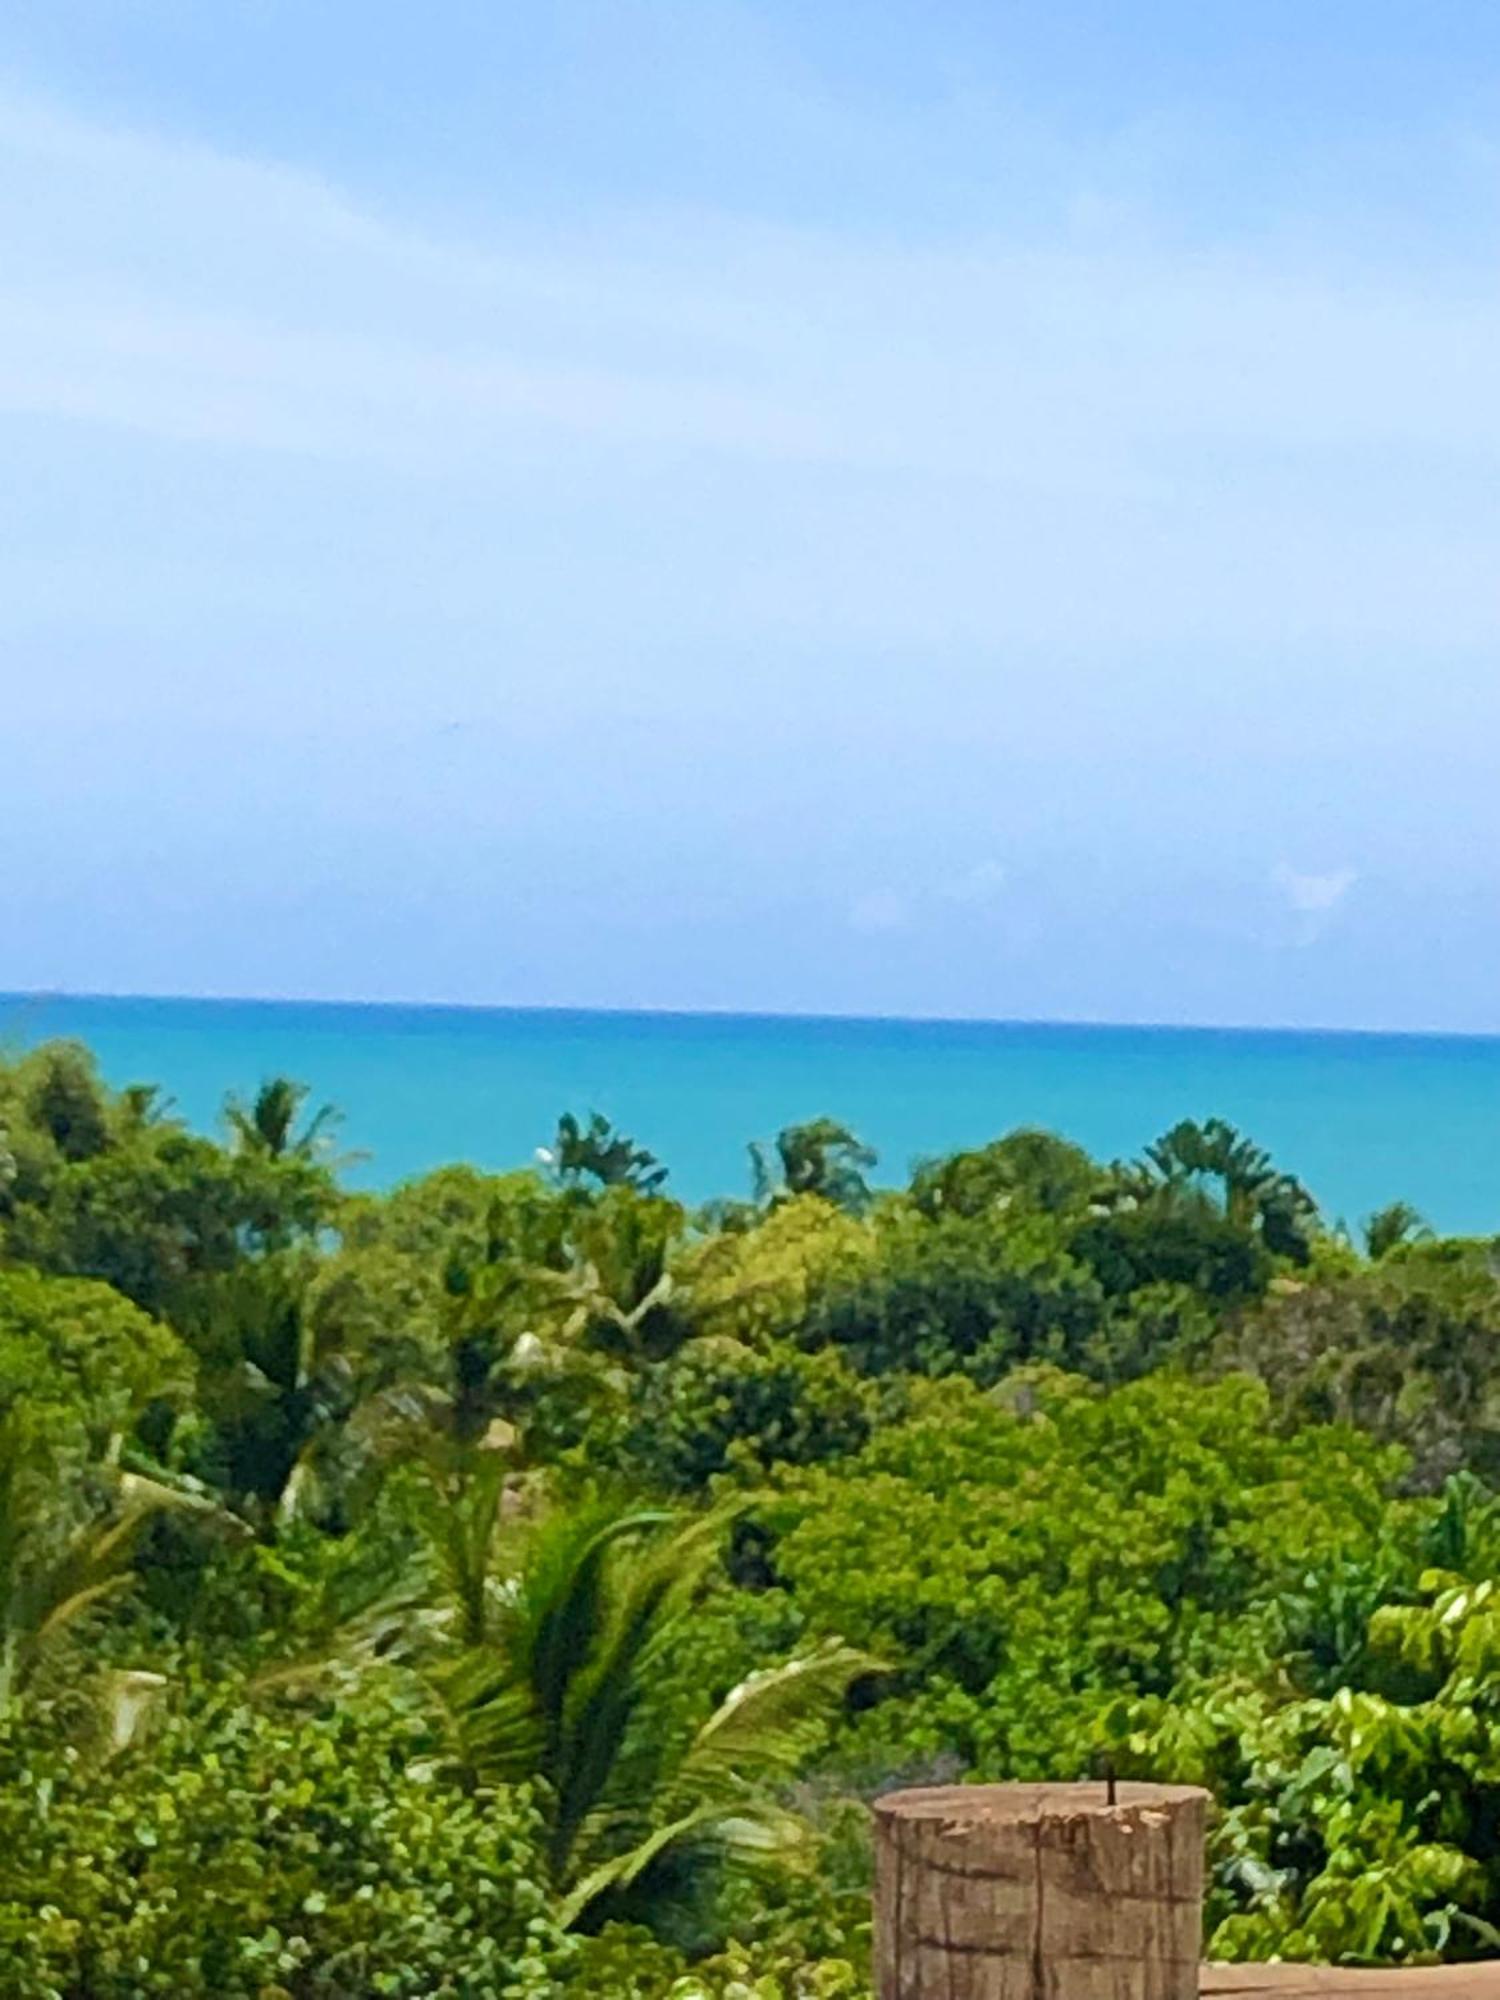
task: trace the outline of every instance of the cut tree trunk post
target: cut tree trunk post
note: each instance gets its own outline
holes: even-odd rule
[[[1195,2000],[1198,1994],[1206,1793],[1195,1788],[1119,1783],[1113,1803],[1103,1784],[956,1786],[890,1793],[876,1802],[875,1959],[878,2000]]]

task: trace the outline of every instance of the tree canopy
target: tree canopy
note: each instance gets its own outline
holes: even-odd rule
[[[1099,1161],[1062,1136],[1024,1128],[881,1181],[877,1156],[835,1115],[789,1125],[753,1151],[753,1190],[694,1211],[671,1196],[666,1165],[600,1112],[565,1113],[530,1165],[497,1174],[457,1164],[380,1193],[350,1191],[315,1093],[283,1076],[228,1096],[218,1133],[194,1131],[150,1084],[112,1088],[86,1049],[66,1042],[0,1060],[0,1958],[16,2000],[351,2000],[369,1993],[491,2000],[868,2000],[868,1798],[903,1780],[1074,1776],[1098,1763],[1214,1787],[1209,1918],[1217,1954],[1387,1961],[1500,1955],[1496,1711],[1500,1568],[1500,1261],[1492,1242],[1440,1239],[1400,1200],[1370,1218],[1361,1244],[1326,1223],[1294,1171],[1222,1120],[1179,1123],[1129,1161]]]

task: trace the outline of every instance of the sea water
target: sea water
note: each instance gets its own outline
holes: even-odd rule
[[[1500,1038],[930,1021],[22,995],[0,999],[0,1049],[65,1035],[90,1043],[112,1082],[159,1081],[193,1124],[214,1129],[227,1091],[249,1094],[269,1075],[288,1074],[342,1111],[341,1146],[358,1156],[349,1178],[379,1187],[456,1159],[496,1169],[526,1163],[551,1136],[560,1112],[599,1109],[670,1166],[672,1188],[687,1201],[749,1191],[747,1142],[825,1112],[846,1123],[880,1153],[876,1182],[899,1183],[915,1161],[1031,1124],[1062,1132],[1104,1158],[1130,1157],[1179,1118],[1220,1116],[1243,1128],[1310,1187],[1330,1218],[1354,1222],[1395,1197],[1408,1199],[1445,1232],[1500,1230]]]

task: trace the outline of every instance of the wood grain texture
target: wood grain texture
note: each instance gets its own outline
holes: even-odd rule
[[[1201,1975],[1200,1994],[1232,2000],[1500,2000],[1500,1964],[1380,1970],[1365,1970],[1281,1965],[1205,1966]]]
[[[1125,1784],[1112,1804],[1098,1785],[956,1786],[890,1794],[876,1803],[876,1984],[879,2000],[1195,2000],[1198,1993],[1206,1794],[1194,1788]]]

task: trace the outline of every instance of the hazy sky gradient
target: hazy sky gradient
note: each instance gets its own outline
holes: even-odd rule
[[[1077,0],[495,6],[491,0],[0,1],[0,638],[7,747],[0,793],[0,987],[1500,1029],[1500,12],[1491,5]]]

